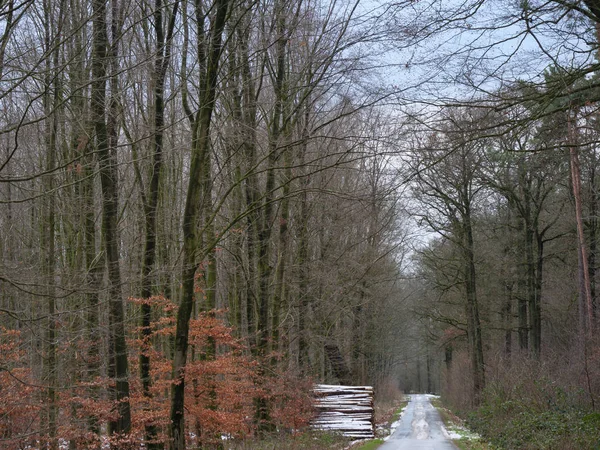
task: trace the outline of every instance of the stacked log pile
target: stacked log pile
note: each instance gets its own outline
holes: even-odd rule
[[[361,439],[369,439],[374,438],[374,407],[373,403],[374,393],[372,386],[348,386],[326,385],[316,385],[314,390],[315,396],[315,406],[317,410],[317,415],[311,422],[312,428],[339,432],[346,436]]]

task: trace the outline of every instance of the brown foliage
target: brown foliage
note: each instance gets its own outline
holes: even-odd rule
[[[294,376],[280,368],[258,371],[259,366],[243,343],[233,335],[233,329],[224,324],[224,311],[210,311],[199,315],[191,321],[190,343],[191,350],[186,372],[186,426],[190,445],[210,445],[221,441],[223,437],[241,439],[253,436],[256,430],[254,419],[256,398],[265,397],[271,406],[271,419],[279,429],[296,430],[307,425],[312,413],[311,380]],[[90,448],[109,442],[119,448],[138,448],[143,439],[145,425],[154,424],[159,431],[158,440],[165,442],[168,438],[170,388],[172,384],[172,365],[168,355],[169,341],[174,331],[174,304],[160,295],[149,299],[131,299],[134,304],[149,303],[155,310],[157,318],[151,324],[151,334],[142,339],[140,330],[133,328],[129,339],[130,367],[136,367],[141,351],[151,359],[151,396],[145,396],[139,377],[131,376],[132,429],[131,434],[107,437],[93,432],[91,423],[101,425],[116,418],[117,405],[106,395],[114,380],[105,377],[78,382],[73,386],[60,390],[58,403],[60,411],[58,436],[67,441],[72,441],[82,448]],[[44,386],[36,385],[21,345],[19,332],[0,328],[0,437],[2,444],[12,448],[27,445],[35,447],[45,437],[42,427]],[[87,342],[78,342],[78,348],[84,355]]]

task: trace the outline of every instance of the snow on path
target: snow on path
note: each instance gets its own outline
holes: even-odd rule
[[[425,395],[411,395],[409,403],[402,416],[399,425],[394,432],[378,450],[456,450],[456,448],[449,439],[438,412],[429,401],[431,396]]]

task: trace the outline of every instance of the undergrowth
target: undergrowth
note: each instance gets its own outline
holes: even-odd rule
[[[465,428],[463,420],[449,409],[445,407],[439,398],[434,398],[430,401],[438,411],[447,430],[456,435],[460,435],[462,437],[453,439],[453,443],[461,450],[491,450],[495,448],[492,446],[479,436],[474,434]]]
[[[552,408],[541,410],[530,403],[526,398],[520,401],[515,400],[501,401],[489,401],[469,414],[468,422],[471,427],[499,447],[507,449],[540,450],[600,450],[600,412],[588,412],[572,408]]]
[[[486,368],[486,387],[481,396],[481,404],[477,407],[473,407],[473,384],[461,382],[460,377],[470,368],[466,353],[454,359],[451,372],[445,372],[444,400],[457,414],[466,419],[466,425],[498,449],[509,450],[600,450],[600,412],[598,408],[600,394],[600,342],[585,353],[577,348],[545,355],[544,359],[535,359],[526,354],[513,355],[509,358],[498,354],[489,358]]]

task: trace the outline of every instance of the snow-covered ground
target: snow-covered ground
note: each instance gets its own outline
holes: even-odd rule
[[[455,440],[460,439],[467,439],[472,440],[481,439],[481,436],[473,432],[462,426],[456,424],[448,427],[443,426],[443,432],[447,435],[449,439]]]

